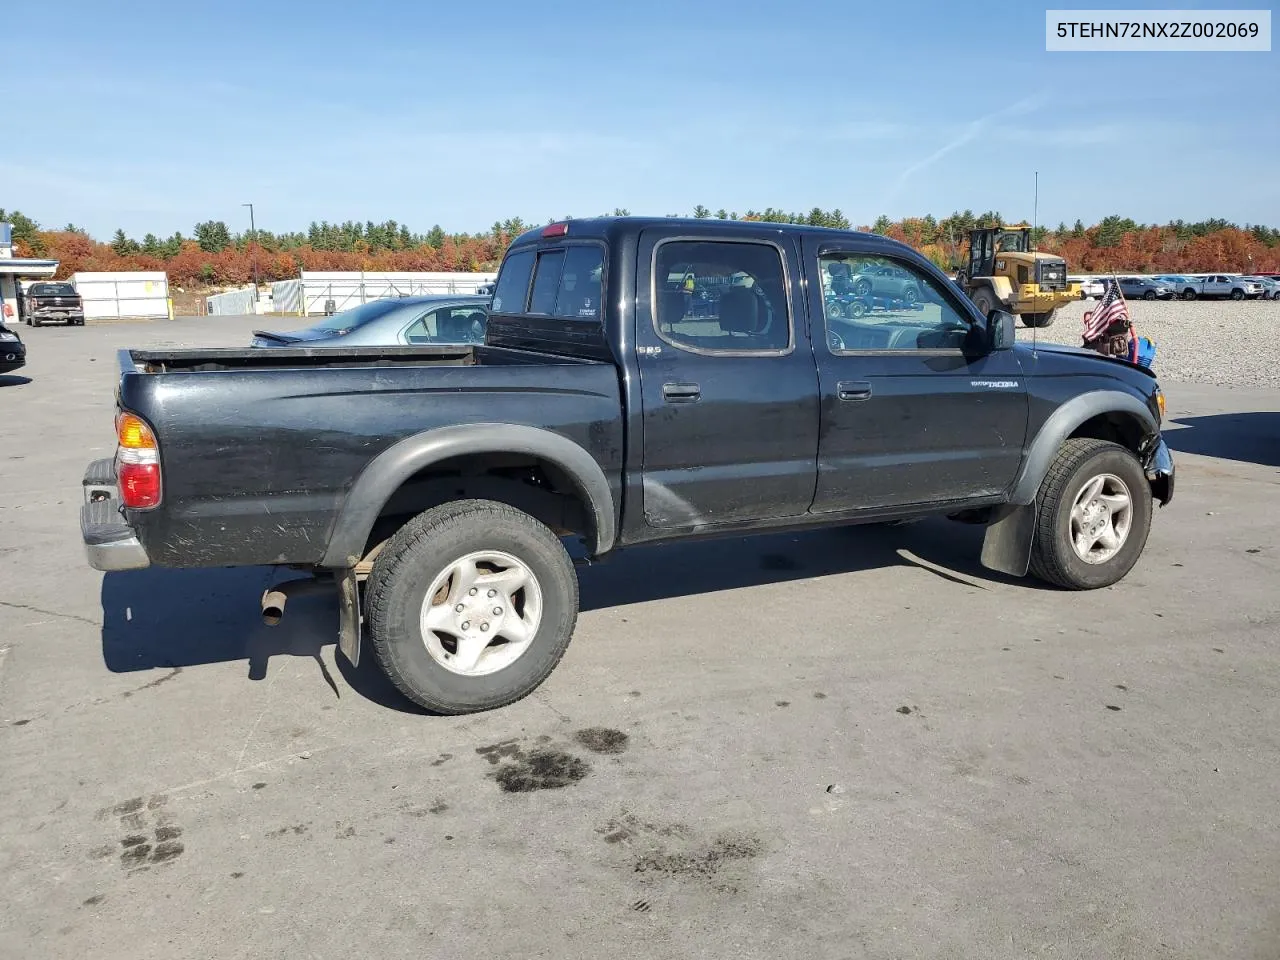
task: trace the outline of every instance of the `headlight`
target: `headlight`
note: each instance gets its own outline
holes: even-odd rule
[[[19,340],[17,335],[8,331],[0,331],[0,341],[7,342],[15,342]]]

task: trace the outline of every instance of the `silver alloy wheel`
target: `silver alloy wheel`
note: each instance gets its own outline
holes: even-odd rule
[[[454,673],[466,676],[486,676],[513,664],[530,646],[539,628],[544,605],[540,585],[530,568],[518,558],[500,551],[475,551],[452,562],[436,577],[426,595],[420,615],[421,634],[428,653],[437,663]]]
[[[1109,561],[1120,551],[1127,539],[1132,525],[1133,515],[1132,497],[1126,483],[1114,474],[1100,474],[1086,482],[1077,496],[1070,512],[1070,534],[1072,545],[1078,557],[1086,563],[1099,564]]]

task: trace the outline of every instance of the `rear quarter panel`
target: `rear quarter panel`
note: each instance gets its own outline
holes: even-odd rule
[[[121,383],[120,405],[145,417],[157,432],[161,453],[164,502],[154,510],[127,513],[153,563],[162,566],[217,566],[318,563],[352,484],[373,458],[399,440],[437,427],[481,421],[540,426],[574,441],[590,453],[613,484],[622,472],[623,442],[616,369],[610,364],[549,362],[517,365],[419,366],[247,370],[125,375]]]

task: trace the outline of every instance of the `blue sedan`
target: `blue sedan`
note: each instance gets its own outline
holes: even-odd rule
[[[484,341],[490,298],[483,296],[455,296],[435,295],[376,300],[330,316],[306,328],[287,332],[255,331],[251,345],[257,347],[348,347],[476,344]]]

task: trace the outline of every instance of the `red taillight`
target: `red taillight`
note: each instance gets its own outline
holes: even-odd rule
[[[134,463],[122,462],[117,464],[117,479],[122,502],[129,509],[143,509],[157,506],[161,499],[160,467],[158,463]]]
[[[548,225],[542,230],[541,235],[544,238],[549,238],[563,236],[567,234],[568,226],[567,222],[561,222]]]
[[[121,412],[116,419],[118,442],[116,461],[117,483],[122,504],[129,509],[149,509],[161,503],[162,489],[158,445],[154,431],[136,414]]]

